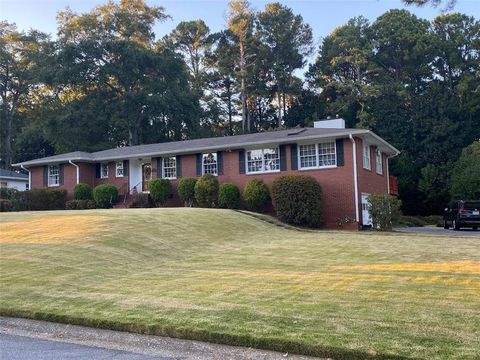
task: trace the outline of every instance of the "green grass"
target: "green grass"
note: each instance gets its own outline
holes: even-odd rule
[[[203,340],[345,359],[370,358],[479,359],[480,339],[480,239],[348,232],[309,232],[280,227],[234,210],[182,209],[149,209],[70,211],[2,214],[0,221],[0,314],[73,323],[122,330]]]

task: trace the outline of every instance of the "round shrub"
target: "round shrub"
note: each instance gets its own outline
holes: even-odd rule
[[[118,195],[118,191],[116,187],[110,184],[102,184],[94,187],[93,193],[94,199],[98,208],[111,208],[117,201]]]
[[[218,194],[219,186],[218,179],[214,176],[210,174],[203,175],[196,183],[194,189],[195,195],[195,199],[197,203],[200,207],[207,207],[205,208],[215,207],[218,198]]]
[[[143,193],[138,193],[133,196],[133,200],[130,205],[129,207],[132,208],[151,208],[155,207],[155,203],[150,195],[151,194]]]
[[[93,190],[91,186],[85,183],[78,183],[74,188],[74,200],[89,200],[93,199]]]
[[[167,179],[153,179],[148,184],[148,188],[151,197],[154,202],[157,206],[163,206],[170,196],[171,194],[171,182]]]
[[[234,209],[238,209],[240,206],[240,192],[239,188],[235,185],[230,183],[225,183],[220,185],[219,191],[218,204],[220,208]]]
[[[243,197],[247,210],[259,212],[263,212],[268,204],[270,200],[270,195],[269,190],[266,184],[262,180],[258,179],[253,179],[246,184],[243,194]]]
[[[300,225],[311,227],[318,227],[321,225],[322,207],[322,192],[320,184],[313,178],[309,176],[281,176],[274,181],[272,185],[272,195],[273,205],[280,220],[291,224]]]
[[[12,202],[9,200],[4,199],[0,199],[0,212],[8,212],[12,210]]]
[[[197,178],[182,178],[179,182],[177,188],[177,190],[179,197],[185,205],[186,206],[192,207],[194,205],[195,197],[195,186],[197,182]]]

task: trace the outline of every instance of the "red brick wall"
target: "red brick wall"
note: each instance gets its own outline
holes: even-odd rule
[[[359,207],[360,221],[362,221],[361,204],[361,197],[362,193],[388,194],[387,161],[385,154],[382,154],[383,174],[377,174],[376,167],[376,149],[374,146],[370,146],[371,170],[363,169],[363,140],[356,138],[357,148],[357,163],[359,195]]]
[[[62,188],[67,190],[67,200],[73,198],[73,189],[76,184],[76,175],[77,177],[76,167],[68,163],[63,164],[64,170],[64,180],[63,185],[49,187],[52,188]],[[44,166],[34,167],[28,169],[31,171],[32,188],[43,188],[49,186],[44,186],[43,171],[44,173]]]
[[[122,195],[129,190],[129,177],[127,173],[122,177],[116,177],[116,162],[108,162],[108,178],[96,178],[96,164],[91,164],[89,173],[93,170],[93,180],[94,178],[93,187],[99,185],[108,183],[116,186],[119,191],[119,195]]]
[[[337,228],[337,219],[347,216],[351,219],[355,219],[355,205],[352,146],[351,142],[347,137],[344,141],[344,166],[328,169],[302,170],[291,171],[291,153],[290,146],[286,145],[286,157],[287,171],[267,174],[239,174],[238,161],[238,151],[224,152],[223,157],[224,174],[219,176],[220,183],[229,182],[236,184],[242,192],[246,183],[255,178],[262,178],[269,187],[278,176],[300,174],[314,177],[320,183],[323,192],[324,214],[324,223],[327,228]],[[375,149],[371,146],[371,154],[372,170],[363,170],[362,151],[362,140],[356,137],[357,155],[359,219],[361,223],[361,192],[374,193],[388,193],[387,184],[387,164],[385,156],[383,156],[383,175],[377,174],[375,164]],[[80,163],[80,181],[94,186],[105,183],[111,183],[121,190],[129,187],[129,180],[128,176],[116,178],[115,162],[109,162],[109,179],[95,179],[95,164],[85,163]],[[182,177],[196,177],[196,154],[182,155]],[[70,197],[76,182],[76,170],[71,164],[65,164],[63,188],[68,190]],[[43,167],[31,168],[32,174],[32,188],[43,187]],[[178,196],[176,188],[178,180],[172,180],[172,198],[168,201],[167,206],[182,206],[181,202]],[[153,178],[156,178],[157,171],[156,167],[157,163],[154,157],[152,163]],[[344,227],[353,229],[357,228],[359,224],[351,224]]]

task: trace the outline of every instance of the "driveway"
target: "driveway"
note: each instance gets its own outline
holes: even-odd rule
[[[425,226],[427,227],[412,227],[396,228],[393,230],[400,232],[418,234],[422,234],[437,235],[453,237],[480,237],[480,230],[464,229],[457,231],[450,229],[445,229],[442,227]]]
[[[230,346],[194,341],[128,333],[41,321],[4,317],[0,317],[0,359],[31,360],[93,359],[148,360],[154,359],[163,360],[202,360],[206,359],[221,360],[225,359],[234,360],[246,359],[251,360],[269,360],[278,359],[303,360],[314,359],[313,357],[285,354],[270,351],[241,347]]]

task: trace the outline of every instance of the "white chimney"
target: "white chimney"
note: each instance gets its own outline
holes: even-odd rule
[[[315,121],[314,124],[314,128],[318,128],[339,129],[345,129],[345,120],[341,118],[336,118],[338,119],[332,119]]]

